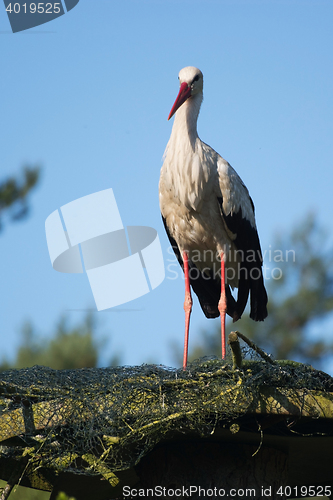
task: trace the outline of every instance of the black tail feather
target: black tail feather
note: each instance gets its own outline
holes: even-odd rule
[[[237,300],[235,309],[233,317],[233,323],[240,319],[243,313],[247,303],[250,289],[249,281],[247,280],[245,274],[247,270],[243,268],[239,270],[240,277],[239,275],[238,291]]]
[[[236,302],[231,293],[229,285],[225,287],[227,306],[227,314],[232,317],[234,322],[241,318],[247,303],[250,292],[250,306],[251,304],[250,318],[256,321],[263,321],[267,316],[267,294],[264,285],[261,266],[263,265],[260,251],[255,262],[242,262],[243,267],[239,270],[238,297]],[[220,299],[221,291],[221,281],[212,276],[202,272],[198,269],[192,261],[189,261],[189,267],[190,283],[193,290],[198,297],[202,310],[207,318],[215,318],[219,316],[218,303]],[[180,266],[184,269],[183,259],[178,246],[175,240],[171,235],[166,224],[164,217],[162,216],[165,229]],[[256,232],[257,244],[260,250],[259,240]],[[254,270],[259,272],[253,272]]]
[[[262,321],[266,318],[268,314],[267,309],[267,305],[268,299],[266,290],[264,286],[263,277],[261,272],[259,279],[253,279],[251,283],[250,302],[251,305],[250,318],[256,321]]]
[[[221,282],[213,277],[203,273],[197,268],[193,262],[189,261],[189,265],[190,283],[193,290],[198,297],[202,310],[207,318],[215,318],[221,315],[218,309],[218,305],[221,293]],[[225,288],[227,305],[227,314],[232,317],[234,317],[236,305],[236,302],[230,291],[228,284]],[[195,272],[191,271],[195,268]]]

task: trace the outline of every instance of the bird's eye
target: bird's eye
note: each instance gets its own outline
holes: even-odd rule
[[[192,84],[196,81],[200,80],[199,79],[199,75],[196,75],[192,81]]]

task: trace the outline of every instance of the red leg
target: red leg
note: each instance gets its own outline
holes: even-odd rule
[[[222,251],[220,256],[221,260],[221,294],[220,299],[218,305],[218,310],[220,311],[221,323],[221,329],[222,351],[222,359],[225,359],[226,355],[226,349],[225,326],[225,319],[227,306],[226,305],[225,282],[225,268],[224,255]]]
[[[191,314],[193,301],[192,302],[189,276],[188,255],[186,251],[184,251],[183,254],[184,269],[185,279],[185,299],[184,303],[185,319],[185,335],[184,346],[183,365],[183,369],[186,369],[187,365],[188,349],[189,329],[190,317]]]

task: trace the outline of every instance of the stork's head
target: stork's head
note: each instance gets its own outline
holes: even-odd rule
[[[203,75],[201,71],[195,67],[189,66],[182,69],[179,73],[180,89],[177,97],[168,117],[168,121],[172,117],[179,107],[190,97],[202,92],[203,88]]]

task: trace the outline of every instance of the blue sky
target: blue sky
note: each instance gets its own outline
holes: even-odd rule
[[[40,185],[31,198],[31,215],[25,222],[6,225],[1,235],[0,286],[1,334],[6,341],[5,355],[12,357],[20,340],[19,332],[24,321],[32,320],[42,337],[47,338],[61,314],[67,313],[73,324],[81,320],[85,309],[94,309],[93,298],[86,275],[61,274],[52,269],[46,245],[44,225],[48,215],[64,204],[83,196],[112,187],[124,224],[152,226],[158,231],[168,268],[168,244],[161,221],[158,200],[158,183],[163,153],[173,125],[166,119],[178,92],[178,71],[189,64],[199,67],[204,75],[204,99],[198,126],[199,136],[231,163],[248,187],[256,206],[257,222],[263,250],[268,249],[277,231],[287,232],[311,210],[316,211],[320,222],[333,234],[332,201],[333,32],[332,28],[333,6],[331,0],[261,0],[193,0],[141,1],[80,0],[79,4],[67,14],[49,23],[12,35],[4,7],[0,7],[0,117],[0,180],[19,172],[22,165],[39,163],[43,167]],[[182,275],[173,281],[168,270],[164,283],[147,295],[114,310],[96,313],[99,324],[97,338],[108,338],[100,363],[105,365],[114,352],[121,352],[123,364],[160,363],[174,365],[170,342],[182,349],[184,324]],[[195,344],[203,328],[217,328],[217,322],[206,320],[196,299],[191,321],[190,346]]]

